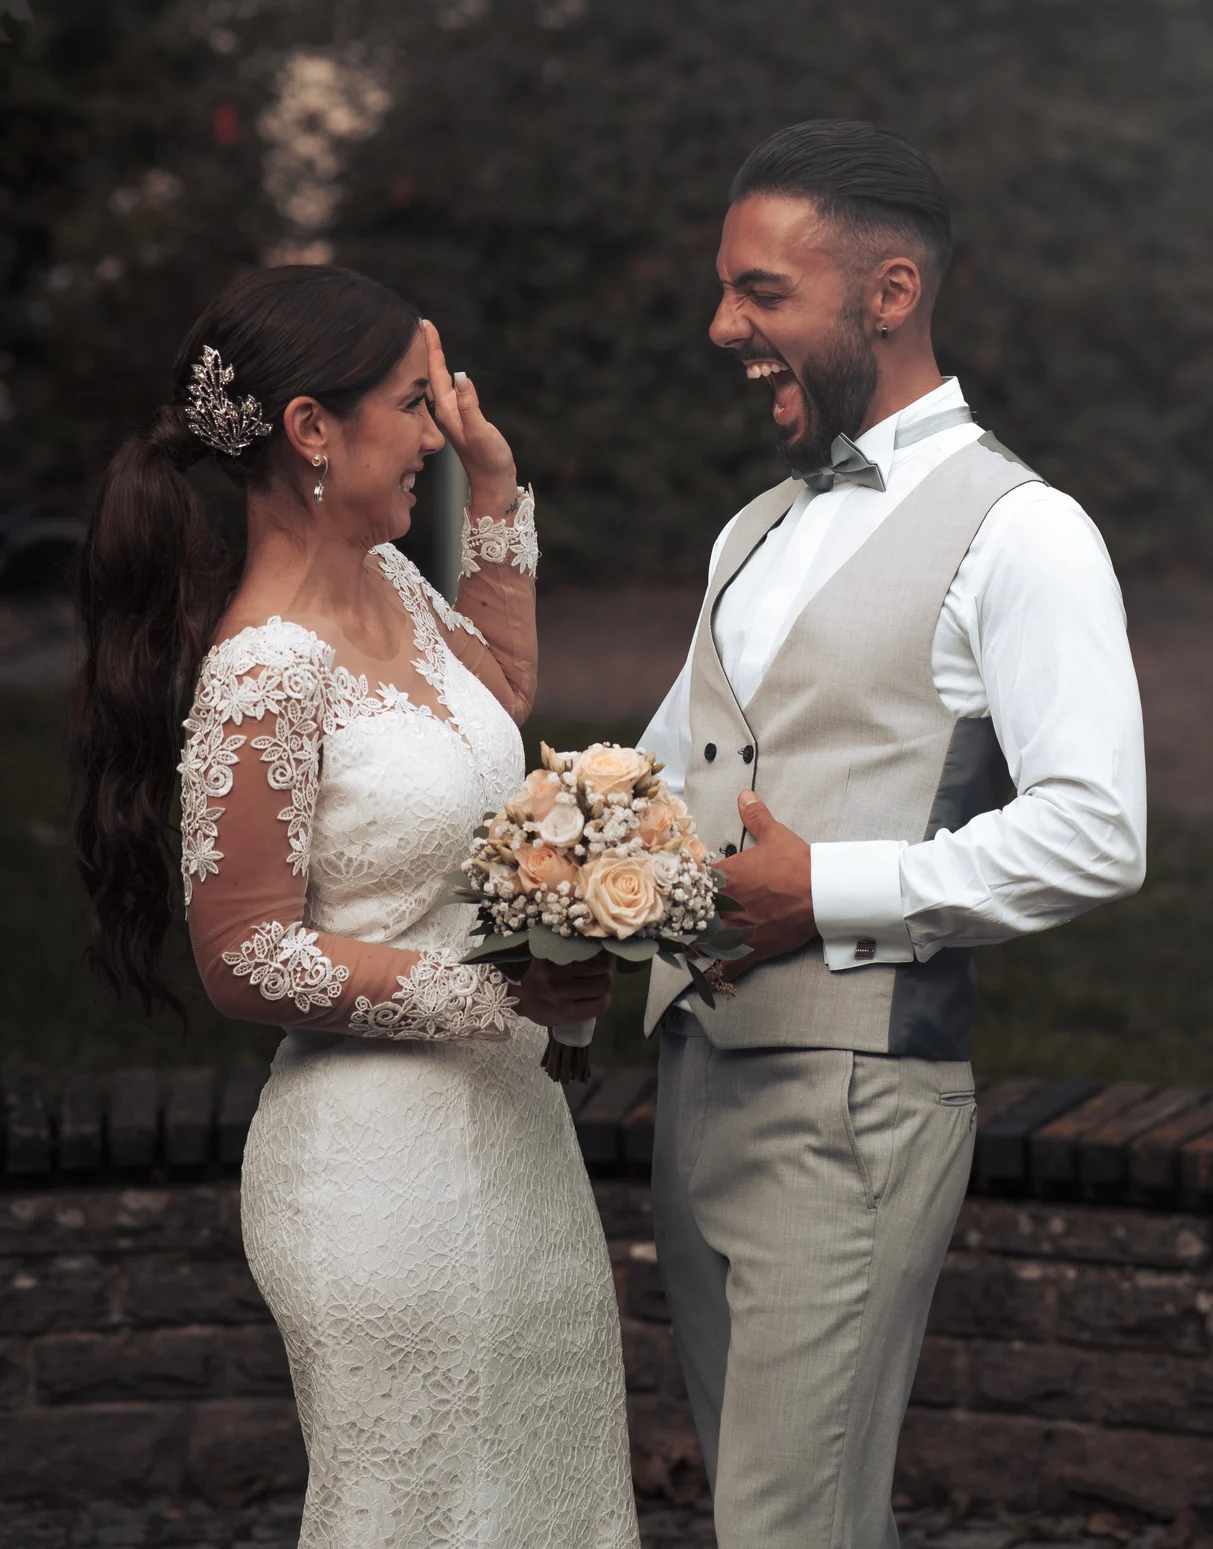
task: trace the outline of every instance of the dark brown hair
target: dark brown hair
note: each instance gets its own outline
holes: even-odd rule
[[[386,378],[413,342],[420,320],[414,308],[386,288],[349,270],[316,266],[290,266],[249,273],[232,284],[199,318],[176,355],[174,397],[121,446],[103,476],[81,559],[78,603],[85,655],[72,694],[69,733],[78,794],[75,840],[77,861],[92,903],[89,965],[116,993],[135,992],[148,1012],[165,1005],[184,1010],[159,968],[161,953],[173,916],[179,873],[178,843],[171,825],[183,731],[201,659],[238,578],[241,559],[185,474],[187,467],[210,454],[239,483],[264,484],[282,445],[282,411],[295,396],[313,396],[334,414],[352,416],[366,393]],[[195,364],[208,344],[235,373],[228,390],[234,397],[254,396],[273,431],[235,457],[213,452],[191,431],[184,408]]]
[[[951,261],[953,242],[950,202],[943,182],[926,156],[897,132],[866,121],[819,119],[788,126],[771,135],[750,153],[735,176],[729,191],[730,204],[755,194],[775,194],[809,199],[825,219],[835,221],[869,247],[883,245],[881,239],[909,240],[920,252],[927,294],[933,299]]]

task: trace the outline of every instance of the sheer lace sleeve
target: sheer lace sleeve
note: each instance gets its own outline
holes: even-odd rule
[[[519,725],[527,719],[533,703],[537,681],[538,653],[535,620],[535,580],[540,556],[535,525],[535,503],[532,491],[519,489],[516,507],[504,517],[480,516],[465,510],[461,576],[455,608],[477,628],[474,636],[460,630],[449,643],[458,656],[491,690]]]
[[[203,666],[187,728],[182,763],[182,868],[192,946],[208,996],[224,1014],[241,1019],[391,1038],[499,1038],[508,1036],[516,1020],[508,983],[495,969],[461,964],[455,951],[412,952],[311,930],[307,924],[308,851],[320,773],[323,739],[354,714],[379,713],[385,704],[368,693],[366,682],[332,666],[333,649],[300,626],[274,619],[261,628],[246,630],[212,650]]]

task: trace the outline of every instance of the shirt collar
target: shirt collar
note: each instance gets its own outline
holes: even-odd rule
[[[895,438],[900,427],[908,427],[945,410],[965,406],[965,400],[957,378],[949,376],[938,387],[872,427],[856,439],[855,444],[866,457],[879,468],[884,481],[888,484],[895,459]],[[909,455],[912,449],[907,448],[900,455]]]

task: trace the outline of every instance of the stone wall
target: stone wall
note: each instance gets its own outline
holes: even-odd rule
[[[110,1110],[95,1139],[77,1087],[73,1122],[43,1123],[26,1082],[9,1103],[0,1197],[0,1499],[64,1499],[194,1492],[221,1506],[301,1486],[306,1470],[281,1342],[245,1265],[239,1236],[237,1158],[258,1082],[247,1073],[222,1093],[194,1073],[186,1080],[118,1083],[126,1105]],[[1055,1089],[1009,1083],[983,1094],[985,1143],[937,1293],[903,1440],[897,1488],[908,1505],[963,1493],[977,1500],[1053,1510],[1112,1503],[1165,1519],[1189,1508],[1213,1510],[1213,1224],[1196,1194],[1183,1209],[1182,1180],[1197,1164],[1179,1157],[1169,1193],[1141,1182],[1162,1176],[1159,1147],[1132,1152],[1134,1126],[1119,1118],[1123,1158],[1108,1152],[1109,1091],[1074,1088],[1064,1127]],[[680,1379],[653,1242],[646,1162],[651,1146],[653,1075],[633,1070],[571,1097],[614,1263],[622,1320],[636,1484],[642,1493],[687,1502],[703,1490],[702,1464]],[[1030,1174],[1034,1149],[1049,1167],[1077,1173],[1048,1200]],[[1098,1176],[1084,1182],[1082,1110],[1090,1108]],[[1177,1104],[1147,1091],[1132,1097],[1157,1117]],[[1120,1202],[1106,1202],[1111,1177],[1122,1177]]]
[[[909,1502],[956,1493],[1012,1506],[1058,1508],[1101,1502],[1127,1505],[1166,1519],[1187,1507],[1213,1507],[1213,1263],[1207,1219],[1129,1209],[974,1198],[968,1201],[940,1285],[902,1445],[898,1489]],[[198,1493],[218,1505],[237,1505],[262,1492],[300,1488],[306,1469],[280,1340],[244,1264],[239,1237],[237,1184],[228,1180],[160,1186],[127,1184],[9,1191],[0,1203],[0,1499]],[[703,1489],[702,1463],[685,1401],[654,1250],[648,1188],[639,1180],[599,1179],[595,1185],[620,1292],[636,1483],[641,1492],[687,1502]]]

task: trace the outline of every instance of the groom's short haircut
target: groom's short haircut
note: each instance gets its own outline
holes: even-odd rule
[[[734,178],[729,193],[730,204],[759,193],[781,195],[811,200],[822,217],[838,225],[856,245],[856,261],[866,268],[892,254],[890,244],[902,243],[920,266],[928,303],[933,302],[950,262],[953,246],[950,202],[941,180],[926,156],[895,131],[864,121],[815,119],[778,130],[751,152]]]

